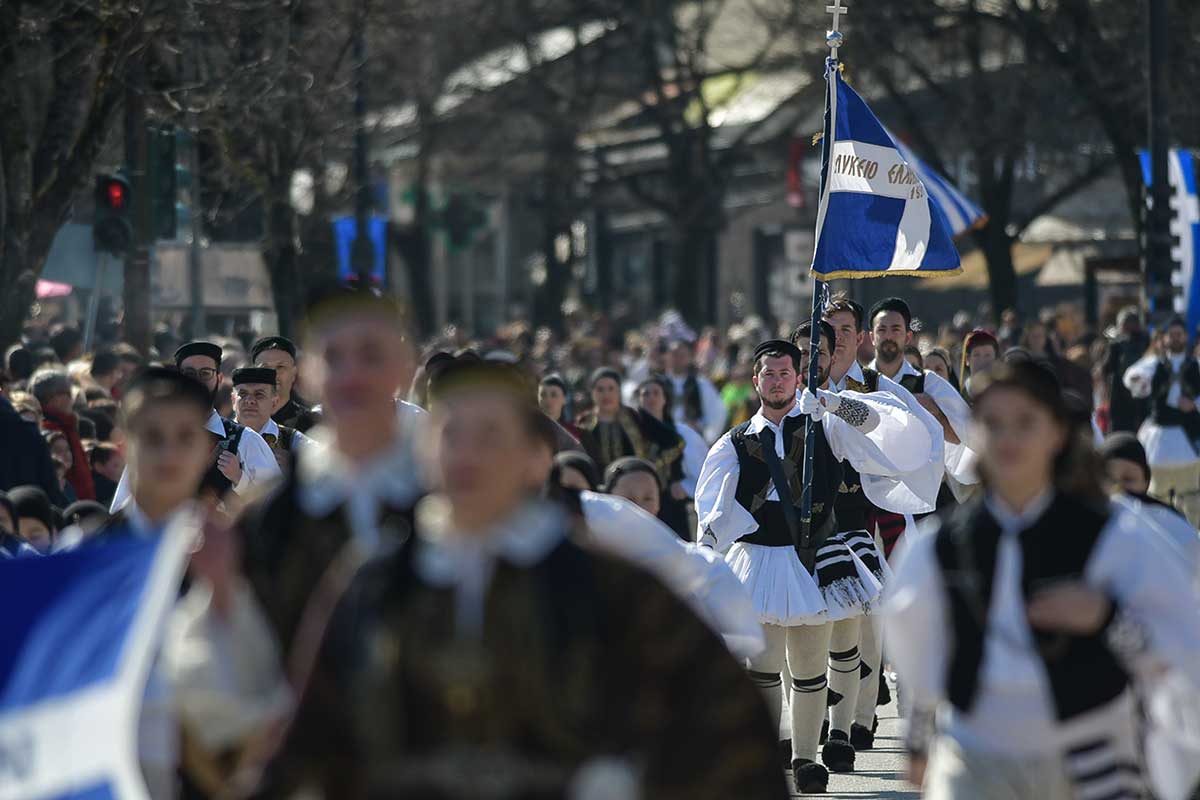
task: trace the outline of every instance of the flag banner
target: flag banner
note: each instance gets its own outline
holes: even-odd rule
[[[985,225],[989,217],[984,210],[973,202],[946,178],[937,172],[922,160],[905,144],[899,138],[891,135],[902,158],[915,169],[934,203],[940,208],[948,220],[952,236],[956,237]]]
[[[960,259],[952,239],[950,222],[938,203],[933,202],[925,182],[863,100],[842,81],[835,61],[829,59],[826,67],[827,101],[822,188],[816,228],[816,244],[811,273],[820,280],[893,276],[945,276],[962,272]]]
[[[1171,252],[1173,263],[1172,282],[1175,312],[1185,316],[1189,332],[1194,334],[1200,324],[1200,198],[1197,191],[1194,156],[1189,150],[1171,149],[1168,155],[1168,174],[1171,200],[1170,231],[1174,241]],[[1150,153],[1141,150],[1140,155],[1145,185],[1149,188],[1152,183]]]
[[[0,562],[0,606],[6,610],[0,629],[0,800],[44,800],[77,799],[146,800],[148,793],[137,762],[137,737],[139,708],[167,612],[176,599],[186,559],[197,530],[194,523],[181,519],[158,537],[144,538],[114,534],[60,554]]]

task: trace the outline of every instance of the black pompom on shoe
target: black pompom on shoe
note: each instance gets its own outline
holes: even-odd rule
[[[829,736],[830,723],[828,718],[823,720],[821,730],[819,737],[819,744],[823,744],[828,740]]]
[[[825,767],[805,759],[798,759],[792,763],[793,777],[796,789],[801,794],[823,794],[827,792],[828,786],[829,774]]]
[[[792,765],[792,739],[784,739],[779,742],[779,757],[782,768],[786,770]]]
[[[892,702],[892,697],[890,688],[886,678],[885,671],[881,669],[879,672],[879,687],[876,706],[886,706]]]
[[[856,751],[873,750],[874,734],[873,730],[864,726],[854,723],[851,727],[849,741]]]
[[[836,730],[832,730],[828,741],[824,744],[821,754],[821,760],[832,773],[848,773],[854,771],[856,753],[854,748],[849,742],[846,733]]]

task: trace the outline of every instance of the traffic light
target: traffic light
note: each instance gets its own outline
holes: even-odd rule
[[[447,235],[450,246],[454,249],[461,249],[471,245],[477,230],[485,226],[487,222],[487,214],[472,202],[472,198],[467,193],[455,192],[450,195],[442,212],[442,223]]]
[[[129,183],[121,176],[113,174],[97,175],[95,190],[95,216],[93,224],[93,234],[94,246],[97,251],[123,256],[132,242],[133,230],[130,218],[132,201]]]

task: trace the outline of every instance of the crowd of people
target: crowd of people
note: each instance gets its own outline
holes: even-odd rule
[[[201,515],[204,531],[143,702],[139,754],[152,797],[280,796],[311,786],[331,797],[470,797],[481,770],[504,779],[495,797],[787,797],[782,765],[800,794],[820,794],[873,745],[887,664],[897,673],[915,778],[932,798],[1137,798],[1155,781],[1142,755],[1143,709],[1169,673],[1200,689],[1200,373],[1184,322],[1170,319],[1148,332],[1137,309],[1123,309],[1106,330],[1088,331],[1070,307],[1024,321],[1006,312],[994,332],[964,314],[933,332],[900,297],[863,307],[841,293],[827,298],[813,351],[813,321],[694,330],[673,311],[641,326],[619,326],[601,315],[574,315],[561,335],[515,323],[481,340],[454,329],[415,347],[393,300],[341,287],[314,297],[302,342],[254,334],[188,342],[161,329],[149,354],[109,341],[86,353],[74,327],[34,330],[6,352],[0,386],[0,559],[31,558],[157,531],[185,516]]]

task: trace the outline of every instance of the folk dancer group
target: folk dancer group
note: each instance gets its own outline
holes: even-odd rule
[[[481,774],[496,797],[788,797],[779,761],[781,711],[788,709],[784,755],[799,793],[826,792],[830,773],[854,770],[857,750],[871,747],[884,637],[902,685],[916,770],[934,799],[1138,797],[1142,786],[1134,694],[1164,675],[1200,688],[1195,532],[1154,498],[1146,450],[1135,440],[1112,440],[1103,451],[1115,499],[1100,492],[1102,468],[1051,372],[1034,363],[973,363],[971,405],[942,378],[907,364],[913,315],[896,297],[864,310],[844,297],[832,298],[820,325],[817,383],[808,386],[810,322],[755,349],[752,380],[762,408],[711,446],[696,483],[697,541],[689,542],[652,513],[680,479],[678,418],[669,407],[633,412],[620,405],[620,376],[599,371],[591,383],[603,401],[580,437],[605,463],[610,494],[600,494],[598,464],[581,451],[562,452],[565,430],[533,404],[536,387],[510,364],[461,355],[428,365],[428,412],[394,399],[412,380],[413,361],[397,308],[371,292],[337,290],[318,297],[310,312],[304,362],[322,402],[320,428],[299,431],[317,416],[291,392],[298,349],[278,336],[262,342],[253,366],[234,373],[236,421],[213,412],[221,355],[211,344],[191,343],[176,353],[176,369],[147,369],[122,401],[130,448],[119,513],[97,537],[151,534],[202,501],[232,507],[235,494],[250,503],[231,526],[212,511],[142,705],[140,755],[152,797],[287,796],[302,788],[336,798],[477,796]],[[815,425],[811,524],[804,542],[801,499],[807,424]],[[638,475],[653,477],[646,491],[611,492]],[[876,361],[862,367],[855,356],[869,335]],[[279,474],[283,478],[261,498],[253,490]],[[894,574],[885,555],[899,539]]]

